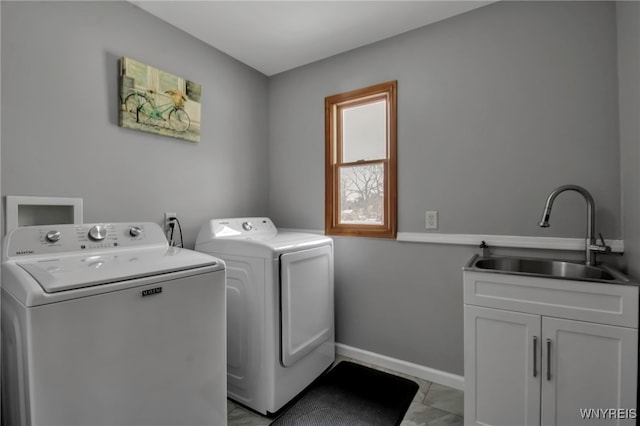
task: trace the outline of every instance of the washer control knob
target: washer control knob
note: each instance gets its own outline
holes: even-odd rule
[[[100,241],[104,240],[107,234],[107,229],[105,226],[99,225],[94,225],[89,231],[88,236],[91,240],[96,241]]]
[[[141,228],[137,226],[131,226],[129,230],[129,235],[133,237],[139,237],[142,232]]]
[[[53,243],[58,242],[61,236],[61,235],[60,231],[57,231],[53,230],[48,232],[47,233],[45,237],[48,242]]]
[[[253,228],[253,224],[252,226],[251,222],[243,222],[242,226],[245,231],[251,231]]]

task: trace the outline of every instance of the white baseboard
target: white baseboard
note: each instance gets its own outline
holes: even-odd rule
[[[401,360],[342,344],[336,342],[336,354],[344,356],[356,360],[395,371],[459,390],[464,390],[464,377],[413,363]]]

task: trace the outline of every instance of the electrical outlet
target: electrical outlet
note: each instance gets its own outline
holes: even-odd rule
[[[428,229],[433,230],[438,229],[438,212],[436,211],[426,211],[426,221],[425,225],[426,229]]]
[[[169,224],[171,219],[176,218],[177,218],[177,216],[175,212],[165,212],[164,215],[164,228],[165,232],[168,232],[170,228]]]

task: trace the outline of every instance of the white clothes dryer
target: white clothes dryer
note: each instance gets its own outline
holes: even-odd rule
[[[304,389],[335,361],[333,240],[328,237],[309,233],[279,232],[269,218],[246,218],[214,219],[202,226],[196,241],[196,250],[224,259],[227,269],[227,381],[228,397],[262,414],[275,413]]]
[[[4,240],[2,255],[2,398],[3,420],[6,426],[43,425],[226,425],[226,341],[225,266],[223,261],[201,253],[169,246],[162,230],[154,223],[114,223],[108,224],[35,226],[18,228],[9,233]]]

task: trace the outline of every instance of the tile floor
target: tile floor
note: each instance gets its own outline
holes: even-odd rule
[[[463,425],[463,392],[424,380],[367,364],[361,363],[365,365],[408,378],[419,384],[419,388],[400,426],[430,426]],[[237,404],[228,399],[228,426],[268,426],[274,419],[262,416]],[[361,362],[338,355],[336,363],[343,360],[359,363]]]

